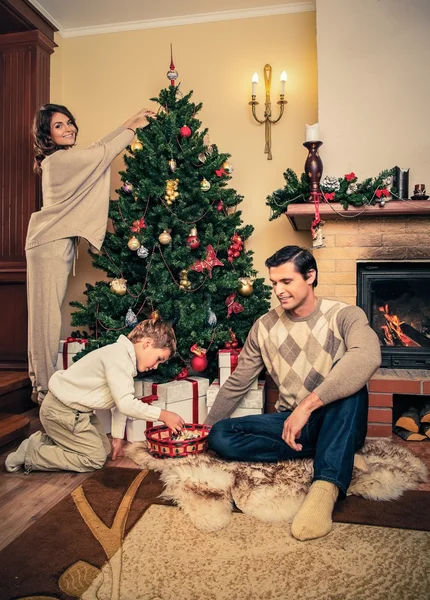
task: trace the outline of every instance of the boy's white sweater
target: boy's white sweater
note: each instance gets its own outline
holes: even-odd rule
[[[76,410],[84,411],[114,408],[112,412],[112,437],[123,439],[126,421],[127,416],[150,421],[155,421],[159,420],[161,409],[141,402],[135,396],[133,378],[137,375],[136,356],[133,343],[122,334],[116,342],[93,351],[74,363],[66,370],[56,371],[49,381],[49,390],[64,404]]]

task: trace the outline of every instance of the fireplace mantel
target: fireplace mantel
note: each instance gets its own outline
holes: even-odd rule
[[[360,215],[364,218],[369,217],[379,217],[402,216],[408,215],[413,216],[430,216],[430,200],[403,200],[401,201],[389,201],[382,207],[378,205],[354,207],[350,206],[347,210],[343,209],[340,203],[320,203],[320,210],[321,220],[326,221],[342,217],[346,217],[345,221],[350,217],[352,221]],[[308,231],[314,218],[314,203],[290,204],[286,213],[285,213],[295,231]]]

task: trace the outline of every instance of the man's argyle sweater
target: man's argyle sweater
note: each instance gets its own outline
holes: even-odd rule
[[[261,317],[253,325],[239,358],[238,365],[221,389],[206,420],[210,425],[230,415],[248,391],[252,382],[265,367],[279,388],[279,399],[276,405],[278,411],[292,410],[313,391],[326,404],[352,395],[364,386],[380,365],[381,359],[380,343],[376,334],[370,327],[364,311],[360,308],[335,300],[319,299],[314,311],[308,317],[294,317],[279,306]]]

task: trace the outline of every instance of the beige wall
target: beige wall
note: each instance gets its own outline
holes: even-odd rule
[[[269,210],[265,203],[266,196],[284,184],[282,174],[288,166],[301,173],[306,155],[303,146],[305,124],[315,122],[317,114],[317,83],[315,13],[308,12],[279,16],[74,38],[56,39],[59,46],[52,59],[51,100],[65,104],[74,112],[80,128],[79,145],[87,145],[118,125],[143,106],[149,106],[148,98],[158,95],[160,89],[167,84],[166,73],[170,62],[169,43],[173,43],[175,61],[183,91],[194,90],[194,99],[204,104],[200,116],[204,127],[208,127],[212,142],[217,144],[220,150],[231,154],[235,170],[231,185],[246,198],[241,205],[244,223],[254,225],[255,231],[246,246],[255,252],[255,267],[265,276],[264,260],[277,249],[289,243],[306,244],[309,240],[307,233],[294,233],[285,217],[269,223]],[[253,122],[249,106],[252,73],[258,71],[262,83],[264,66],[267,61],[273,67],[272,100],[276,110],[280,72],[285,68],[288,73],[286,92],[287,106],[283,120],[272,129],[273,161],[267,161],[264,151],[264,127]],[[85,244],[81,244],[76,276],[71,278],[63,312],[63,335],[70,333],[70,299],[81,300],[85,283],[103,279],[105,273],[93,270],[87,255]],[[119,182],[117,171],[122,168],[122,160],[117,160],[113,166],[112,195]],[[262,102],[264,85],[259,83],[257,100]]]
[[[410,193],[415,183],[426,183],[430,189],[429,148],[430,112],[428,107],[430,90],[429,64],[430,60],[430,0],[322,0],[317,0],[318,92],[320,130],[324,145],[321,151],[325,174],[341,176],[353,170],[361,178],[373,176],[383,169],[397,165],[403,168],[410,168]]]

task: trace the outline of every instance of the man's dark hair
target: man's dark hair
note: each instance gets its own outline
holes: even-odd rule
[[[316,274],[312,287],[315,288],[318,283],[318,269],[314,256],[306,249],[294,245],[290,245],[282,248],[276,252],[265,261],[265,265],[267,268],[276,267],[288,262],[292,262],[295,266],[295,270],[301,274],[305,280],[307,280],[309,271],[314,270]]]

